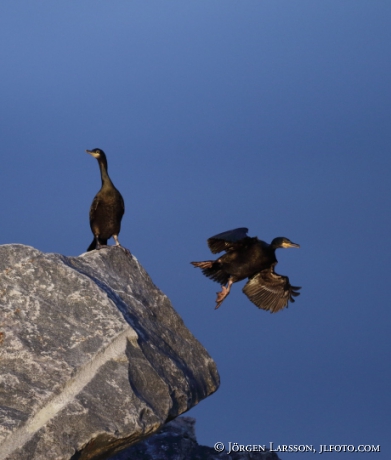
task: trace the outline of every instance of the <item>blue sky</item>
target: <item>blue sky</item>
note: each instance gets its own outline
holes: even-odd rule
[[[390,209],[391,6],[388,1],[333,0],[327,2],[275,0],[271,1],[136,1],[93,1],[73,2],[25,1],[5,2],[0,6],[1,122],[2,243],[23,243],[47,252],[80,255],[92,240],[88,219],[89,206],[100,185],[98,165],[84,150],[99,147],[107,153],[111,178],[124,197],[126,210],[119,240],[140,260],[158,287],[167,294],[184,321],[216,361],[221,377],[221,389],[187,414],[196,417],[199,443],[292,444],[381,444],[382,453],[364,455],[366,459],[390,458],[390,342],[389,257]],[[258,310],[241,292],[244,283],[237,283],[219,310],[214,310],[215,292],[220,288],[188,263],[211,258],[205,239],[221,231],[247,226],[250,234],[269,242],[276,236],[285,236],[301,245],[301,249],[279,250],[277,271],[290,277],[291,283],[302,287],[302,294],[290,308],[274,315]],[[308,458],[309,454],[295,454],[295,459]]]

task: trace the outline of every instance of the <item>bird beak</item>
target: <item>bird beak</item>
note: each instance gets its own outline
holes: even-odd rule
[[[300,245],[292,242],[284,242],[282,246],[284,248],[292,248],[290,247],[296,248],[300,248]]]
[[[97,154],[94,152],[89,150],[85,150],[85,152],[91,155],[95,158],[97,158]]]

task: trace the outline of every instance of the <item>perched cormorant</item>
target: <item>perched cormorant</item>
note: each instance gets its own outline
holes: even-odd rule
[[[122,217],[125,211],[124,205],[124,201],[120,193],[113,184],[108,174],[108,168],[106,156],[103,150],[97,148],[92,150],[86,150],[86,152],[98,160],[100,170],[101,174],[102,186],[94,198],[90,208],[89,218],[90,220],[90,225],[94,238],[87,251],[98,249],[107,244],[107,240],[111,237],[115,239],[116,246],[120,246],[118,239],[118,235],[120,231]]]
[[[225,251],[224,255],[213,261],[191,262],[191,264],[202,269],[203,274],[222,285],[222,291],[217,293],[216,308],[218,308],[230,292],[232,284],[249,277],[249,279],[242,291],[258,307],[273,313],[287,307],[289,301],[294,302],[294,297],[298,296],[300,287],[292,286],[289,282],[289,278],[275,273],[274,268],[277,263],[275,252],[277,248],[301,247],[284,237],[277,237],[269,244],[254,237],[247,236],[248,228],[237,228],[214,236],[206,240],[211,251],[214,254]]]

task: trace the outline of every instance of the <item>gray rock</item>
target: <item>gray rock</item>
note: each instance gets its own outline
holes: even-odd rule
[[[259,451],[249,452],[233,452],[229,453],[225,451],[218,453],[213,447],[201,446],[197,443],[195,432],[195,419],[190,417],[180,417],[163,426],[158,432],[147,439],[137,444],[130,447],[124,451],[111,457],[110,460],[218,460],[279,460],[277,454],[269,451],[261,452],[259,446],[255,446]]]
[[[77,257],[67,257],[57,254],[45,254],[33,248],[17,244],[0,246],[0,460],[104,459],[155,432],[168,421],[183,413],[218,389],[219,379],[215,364],[206,351],[189,331],[164,294],[158,290],[134,256],[127,255],[121,248],[111,248],[90,252]]]

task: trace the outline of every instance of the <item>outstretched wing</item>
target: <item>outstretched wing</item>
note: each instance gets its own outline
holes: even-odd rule
[[[229,249],[238,247],[244,239],[248,238],[247,234],[248,230],[247,228],[239,228],[231,230],[213,236],[207,240],[208,245],[212,253],[216,254],[223,251],[228,251]]]
[[[297,291],[302,288],[293,286],[289,282],[289,278],[278,274],[274,272],[274,266],[270,269],[266,269],[257,274],[248,281],[242,290],[248,298],[258,307],[262,309],[267,310],[274,313],[288,306],[289,301],[293,302],[296,300],[293,298],[301,294]]]

